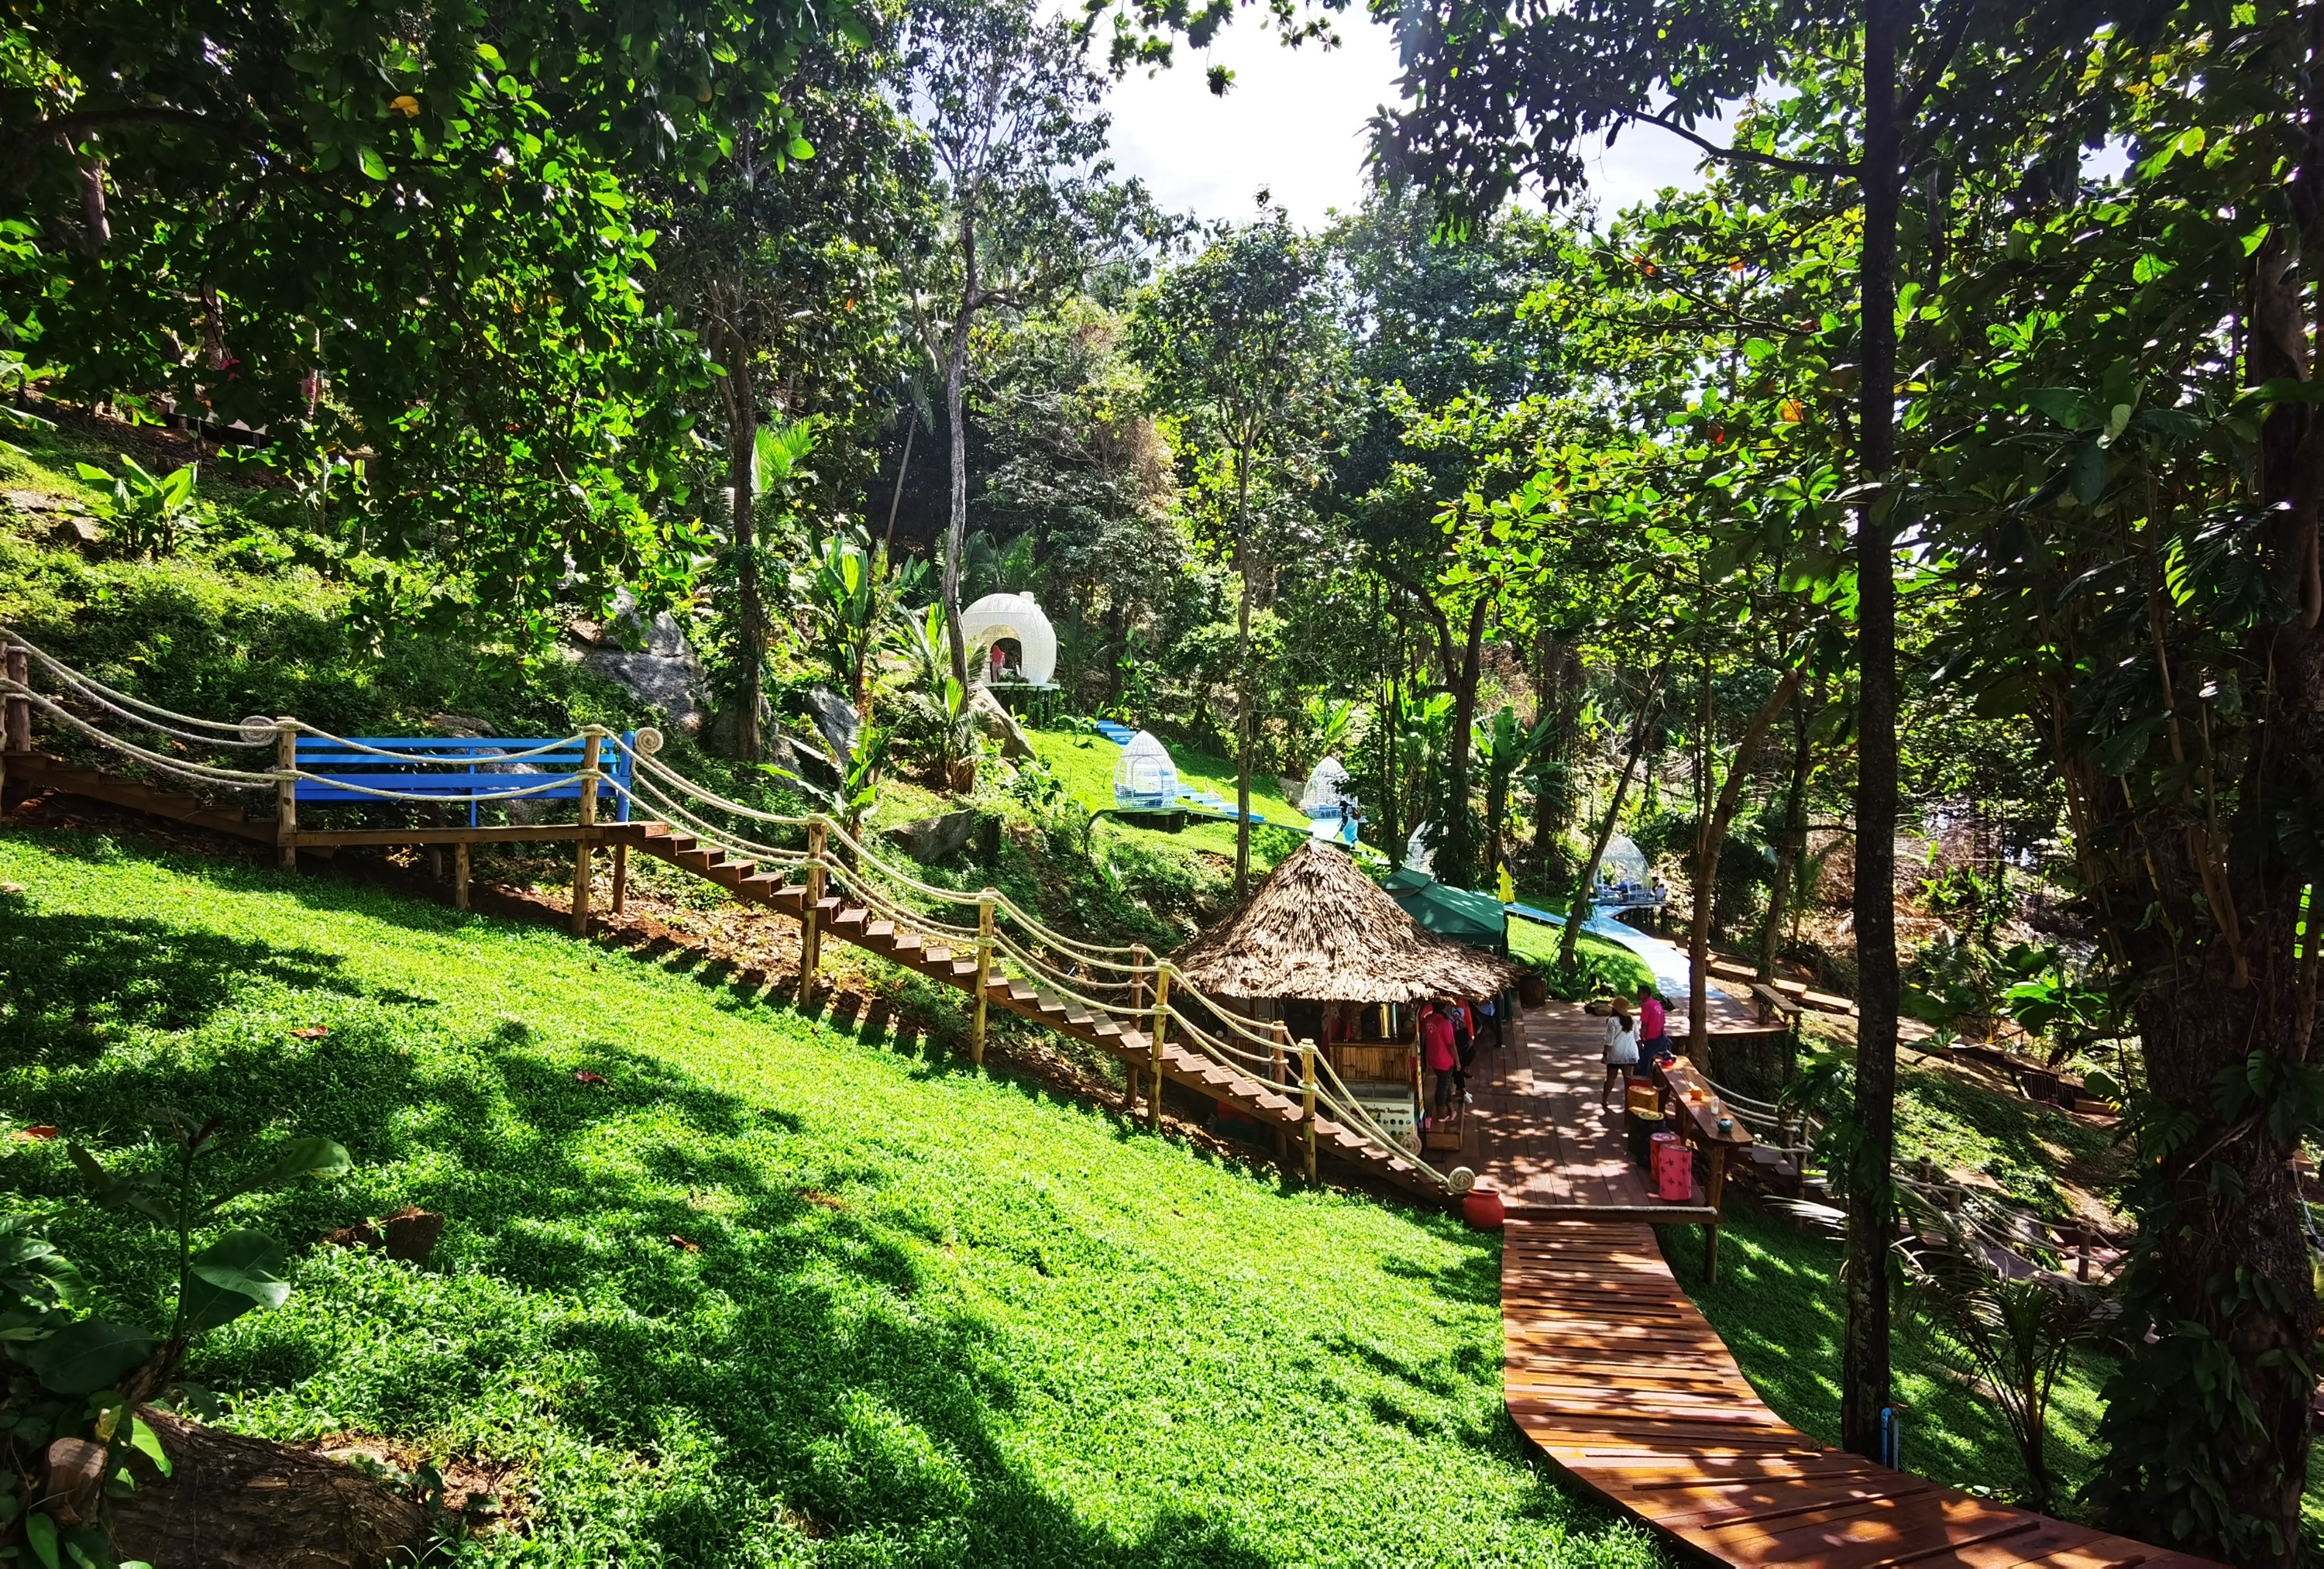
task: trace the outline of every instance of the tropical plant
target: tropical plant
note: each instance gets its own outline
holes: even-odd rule
[[[927,563],[917,558],[892,565],[883,548],[874,547],[861,526],[849,524],[825,539],[798,591],[807,628],[807,649],[854,706],[859,725],[871,723],[880,656],[910,629],[899,624],[901,600],[919,588],[927,574]]]
[[[2078,1352],[2093,1342],[2113,1315],[2113,1306],[2100,1290],[2015,1263],[2007,1274],[1962,1215],[1916,1195],[1905,1203],[1918,1230],[1898,1244],[1910,1307],[1970,1364],[2020,1450],[2026,1475],[2025,1505],[2039,1512],[2052,1510],[2054,1486],[2047,1458],[2048,1418],[2056,1381]]]
[[[107,487],[107,494],[97,503],[97,510],[128,549],[150,560],[168,555],[198,533],[199,504],[195,497],[198,467],[190,463],[158,477],[125,454],[120,457],[121,471],[117,475],[85,461],[75,466],[79,477],[90,484]]]
[[[101,1511],[112,1486],[135,1483],[125,1459],[134,1450],[166,1476],[171,1466],[152,1427],[136,1415],[136,1407],[168,1391],[201,1399],[176,1383],[180,1364],[195,1339],[259,1307],[278,1307],[290,1294],[282,1247],[258,1230],[219,1225],[220,1211],[246,1194],[307,1177],[337,1176],[351,1168],[346,1150],[327,1138],[294,1137],[255,1170],[219,1185],[203,1181],[208,1164],[225,1147],[216,1120],[196,1125],[172,1116],[165,1126],[173,1158],[161,1169],[115,1171],[77,1142],[69,1152],[96,1204],[142,1215],[171,1240],[173,1284],[165,1329],[159,1334],[88,1312],[89,1288],[48,1237],[48,1217],[23,1210],[0,1214],[0,1361],[9,1377],[0,1398],[0,1553],[59,1569],[68,1561],[88,1569],[112,1569],[112,1548]]]

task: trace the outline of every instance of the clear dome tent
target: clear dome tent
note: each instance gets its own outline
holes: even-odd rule
[[[1326,756],[1318,762],[1309,775],[1298,803],[1300,811],[1311,818],[1328,814],[1336,817],[1342,805],[1354,806],[1354,798],[1349,791],[1350,777],[1346,769],[1336,757]]]
[[[1053,684],[1056,655],[1056,635],[1050,623],[1031,595],[997,593],[982,597],[964,608],[961,614],[963,635],[970,650],[972,663],[980,663],[988,680],[991,666],[983,658],[986,650],[1003,640],[1014,640],[1019,650],[1019,664],[1015,678],[1030,687],[1047,687]]]
[[[1430,843],[1434,834],[1434,825],[1425,822],[1416,826],[1408,838],[1402,864],[1406,869],[1433,874],[1433,850]]]
[[[1114,775],[1115,808],[1125,810],[1166,811],[1176,808],[1181,785],[1168,748],[1149,732],[1140,731],[1125,744]]]
[[[1649,869],[1646,857],[1633,840],[1627,835],[1617,834],[1609,838],[1600,863],[1601,873],[1609,874],[1613,881],[1642,884],[1647,880]]]

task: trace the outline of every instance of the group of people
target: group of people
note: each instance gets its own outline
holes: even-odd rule
[[[1467,1075],[1480,1044],[1488,1034],[1496,1048],[1502,1044],[1499,1007],[1492,998],[1472,1002],[1457,999],[1432,999],[1425,1004],[1419,1020],[1419,1036],[1424,1064],[1434,1075],[1433,1115],[1443,1116],[1456,1104],[1470,1104],[1474,1099],[1467,1088]]]
[[[1666,1008],[1651,984],[1641,983],[1637,989],[1637,1014],[1633,1017],[1629,1000],[1616,996],[1607,1020],[1604,1061],[1606,1078],[1601,1102],[1608,1104],[1621,1087],[1628,1070],[1643,1061],[1656,1060],[1671,1054]]]

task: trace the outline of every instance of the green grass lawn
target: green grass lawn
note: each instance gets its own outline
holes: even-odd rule
[[[1114,772],[1123,748],[1104,737],[1084,731],[1035,730],[1027,733],[1038,756],[1065,786],[1074,798],[1093,809],[1112,807]],[[1282,795],[1275,780],[1255,775],[1251,781],[1251,809],[1267,826],[1253,825],[1251,839],[1254,868],[1267,872],[1309,835],[1309,819]],[[1174,744],[1170,748],[1183,789],[1216,791],[1232,808],[1237,793],[1234,762]],[[1232,821],[1194,819],[1178,835],[1159,835],[1190,851],[1204,851],[1232,859],[1237,834]],[[1122,832],[1157,838],[1156,831],[1123,828]]]
[[[1580,936],[1576,951],[1585,958],[1594,957],[1602,964],[1605,973],[1619,981],[1623,995],[1633,995],[1638,984],[1653,984],[1653,971],[1632,951],[1585,930]],[[1563,938],[1562,928],[1522,918],[1512,918],[1508,923],[1510,955],[1518,961],[1555,969]]]
[[[1555,1483],[1500,1409],[1498,1240],[1438,1214],[1291,1188],[1014,1083],[903,1053],[681,974],[569,939],[327,881],[153,855],[89,837],[0,835],[0,1115],[56,1125],[134,1166],[159,1158],[146,1131],[164,1107],[253,1136],[235,1162],[298,1131],[337,1137],[357,1161],[348,1178],[238,1199],[226,1218],[271,1229],[292,1245],[296,1291],[284,1308],[245,1317],[196,1348],[195,1372],[222,1394],[233,1426],[287,1440],[358,1431],[521,1467],[528,1500],[522,1531],[473,1545],[474,1560],[586,1564],[1608,1564],[1658,1562],[1651,1541]],[[60,1208],[60,1235],[118,1316],[156,1316],[161,1254],[152,1235],[81,1204],[61,1144],[0,1140],[8,1188]],[[315,1245],[325,1232],[410,1203],[450,1217],[426,1268]]]

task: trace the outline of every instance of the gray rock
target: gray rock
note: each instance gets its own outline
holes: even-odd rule
[[[1004,757],[1012,760],[1029,759],[1036,754],[1015,719],[984,686],[973,688],[970,702],[971,714],[981,734],[1000,743]]]
[[[699,734],[710,718],[706,670],[677,619],[667,611],[642,619],[634,597],[625,590],[617,596],[614,617],[604,626],[584,621],[574,622],[572,631],[583,645],[572,656],[586,669],[622,688],[633,697],[661,713],[677,730],[690,736]]]
[[[817,685],[808,689],[805,700],[807,716],[835,757],[845,758],[852,754],[859,725],[859,717],[852,702],[828,686]]]
[[[936,864],[963,851],[974,835],[984,815],[976,810],[962,810],[933,817],[888,830],[888,836],[915,860],[924,864]]]

